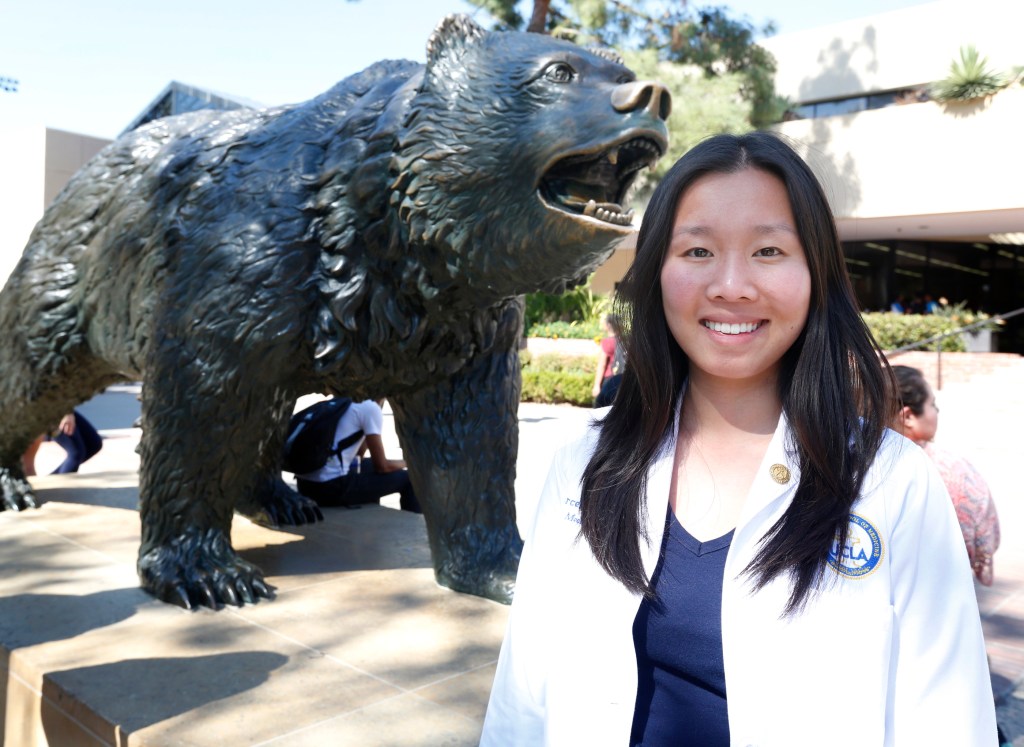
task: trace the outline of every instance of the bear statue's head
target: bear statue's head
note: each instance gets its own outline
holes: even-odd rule
[[[486,297],[505,297],[538,290],[557,292],[586,278],[632,230],[632,211],[622,204],[637,171],[654,163],[666,150],[670,95],[661,84],[641,81],[613,54],[585,49],[538,33],[487,32],[464,16],[449,16],[440,24],[428,43],[426,66],[399,131],[396,152],[391,161],[391,203],[407,231],[411,249],[434,256],[434,265]]]

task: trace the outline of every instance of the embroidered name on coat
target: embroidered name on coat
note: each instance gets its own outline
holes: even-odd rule
[[[578,498],[570,497],[564,498],[564,503],[568,508],[565,519],[577,525],[581,525],[580,507],[581,503]]]
[[[884,554],[884,545],[878,532],[872,524],[858,514],[851,514],[848,534],[845,546],[840,549],[838,539],[834,541],[829,556],[829,565],[841,575],[852,578],[861,578],[873,572],[881,562]]]

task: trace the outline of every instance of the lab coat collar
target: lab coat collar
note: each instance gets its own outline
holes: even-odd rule
[[[799,460],[785,413],[783,412],[756,475],[738,521],[733,542],[746,546],[750,543],[746,535],[753,532],[760,533],[755,542],[764,534],[764,522],[760,519],[767,513],[778,513],[779,502],[791,500],[800,479]],[[648,477],[645,506],[647,513],[647,543],[643,550],[645,571],[650,579],[653,575],[658,561],[665,528],[669,496],[679,429],[679,416],[683,397],[679,397],[672,434],[664,440]]]

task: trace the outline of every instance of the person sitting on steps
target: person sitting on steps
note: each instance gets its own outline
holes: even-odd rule
[[[378,401],[369,399],[359,402],[353,402],[339,419],[332,441],[332,453],[323,467],[315,471],[295,475],[299,493],[314,500],[322,507],[346,506],[351,507],[369,503],[379,503],[382,496],[399,493],[401,510],[422,513],[403,460],[393,460],[386,457],[381,435],[383,423],[382,399]],[[360,431],[364,435],[338,450],[339,443]],[[369,459],[364,458],[354,463],[355,456],[369,450]]]

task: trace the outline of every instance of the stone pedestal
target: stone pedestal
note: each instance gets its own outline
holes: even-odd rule
[[[279,747],[307,745],[476,745],[509,608],[480,598],[456,593],[435,585],[422,517],[383,507],[326,510],[324,523],[276,532],[236,516],[232,541],[243,556],[261,566],[277,590],[277,599],[241,608],[187,612],[157,601],[138,588],[135,567],[139,535],[137,479],[134,471],[32,478],[44,503],[38,510],[0,513],[0,730],[3,745],[151,746],[273,744]]]

